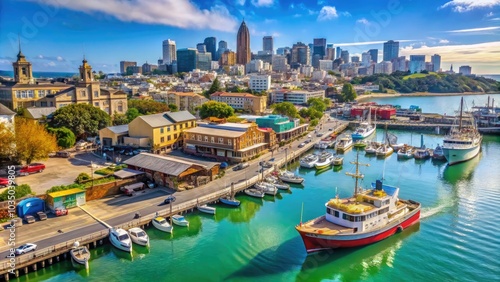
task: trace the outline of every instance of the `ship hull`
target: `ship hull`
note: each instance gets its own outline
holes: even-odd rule
[[[420,221],[420,207],[413,211],[400,220],[391,223],[383,228],[373,231],[364,233],[341,235],[338,234],[329,236],[325,235],[313,234],[305,232],[299,231],[304,243],[307,253],[311,253],[327,249],[344,248],[358,247],[368,245],[385,239],[405,229]]]
[[[351,134],[351,138],[354,140],[360,140],[366,138],[374,133],[376,129],[374,127],[369,130],[365,132],[361,133],[356,132],[356,133]]]
[[[473,158],[479,154],[480,150],[480,145],[477,145],[477,146],[469,148],[453,148],[455,149],[449,148],[443,148],[443,154],[449,165],[451,165],[467,161]]]

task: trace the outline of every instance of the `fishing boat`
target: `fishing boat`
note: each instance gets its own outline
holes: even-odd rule
[[[257,189],[264,192],[264,193],[269,195],[273,195],[273,196],[277,194],[277,189],[274,184],[273,184],[266,182],[258,182],[253,186]]]
[[[259,198],[263,198],[265,194],[264,193],[264,192],[256,188],[249,188],[244,190],[244,193],[250,196]]]
[[[231,190],[229,195],[219,198],[220,202],[227,205],[234,206],[238,206],[241,204],[239,200],[235,199],[234,194],[234,183],[231,183]]]
[[[179,226],[189,226],[189,222],[183,217],[185,216],[179,215],[175,215],[173,216],[172,217],[173,223]]]
[[[397,151],[397,157],[400,159],[410,159],[414,157],[414,149],[410,146],[406,145]]]
[[[197,209],[201,212],[214,215],[216,214],[216,208],[208,206],[209,205],[203,204],[205,205],[197,205]]]
[[[315,165],[316,170],[320,170],[328,167],[331,166],[334,158],[333,154],[329,153],[325,153],[327,154],[322,154],[322,155],[318,161]]]
[[[302,158],[301,158],[299,162],[301,167],[308,168],[313,168],[315,163],[317,162],[319,158],[318,155],[314,154],[309,154]]]
[[[459,116],[455,119],[454,124],[450,130],[449,134],[445,136],[442,147],[444,155],[449,165],[451,165],[466,161],[471,159],[478,155],[481,149],[482,136],[480,134],[476,126],[474,118],[471,114],[464,111],[464,101],[462,96],[460,107]],[[465,124],[467,120],[469,124]]]
[[[445,160],[444,152],[441,146],[440,147],[439,143],[433,151],[432,155],[432,159],[437,160]]]
[[[112,245],[116,247],[118,249],[127,252],[132,252],[132,243],[129,235],[124,229],[118,228],[110,228],[109,239]]]
[[[359,171],[359,165],[368,165],[359,163],[359,151],[356,161],[351,163],[356,165],[356,173],[345,173],[355,178],[354,195],[348,198],[339,199],[338,195],[333,199],[325,203],[326,214],[306,222],[302,223],[302,211],[301,215],[301,222],[295,226],[304,243],[307,253],[317,252],[325,249],[359,247],[377,242],[404,230],[420,221],[420,203],[410,200],[398,199],[399,187],[385,185],[379,180],[372,184],[370,189],[364,190],[358,186],[358,180],[364,177]]]
[[[344,158],[340,156],[335,156],[333,160],[333,165],[336,166],[341,166],[343,164],[343,160]]]
[[[390,155],[394,152],[394,150],[391,146],[387,144],[383,144],[383,145],[376,149],[376,156],[384,158]]]
[[[149,238],[146,232],[142,229],[138,227],[135,227],[128,230],[129,235],[133,243],[143,246],[149,246]]]
[[[355,140],[363,139],[369,136],[375,132],[376,128],[375,124],[371,122],[371,107],[368,114],[368,120],[365,122],[361,122],[359,125],[351,135],[352,139]]]
[[[72,257],[73,261],[79,264],[84,265],[88,268],[88,262],[90,258],[90,253],[87,247],[85,246],[80,246],[79,242],[77,241],[73,244],[73,248],[70,251],[71,259]]]
[[[152,222],[153,226],[159,230],[165,232],[172,233],[173,229],[173,227],[164,217],[158,216],[152,220]]]
[[[335,149],[339,151],[345,151],[352,147],[354,143],[353,144],[353,139],[349,136],[343,136],[338,140],[336,144]]]

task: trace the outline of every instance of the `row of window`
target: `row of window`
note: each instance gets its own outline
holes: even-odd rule
[[[199,135],[192,134],[190,137],[191,140],[195,140],[200,141],[209,142],[209,140],[208,136],[204,136],[197,134]],[[218,144],[224,144],[224,139],[220,137],[218,139]],[[210,143],[215,143],[215,137],[211,136],[213,137],[210,137]],[[227,145],[232,145],[232,140],[228,138]]]
[[[349,215],[345,213],[342,214],[342,219],[347,220],[353,222],[362,222],[366,220],[388,212],[389,211],[389,207],[387,207],[382,209],[363,216],[355,216]],[[341,216],[340,215],[339,211],[328,208],[327,209],[327,213],[332,215],[337,218]]]
[[[87,91],[85,90],[80,90],[80,93],[81,97],[87,97]],[[95,90],[97,91],[94,91],[94,97],[97,98],[99,97],[99,91]]]
[[[164,143],[165,141],[165,137],[161,137],[160,140],[161,143]],[[167,136],[167,141],[171,141],[171,136],[169,136],[171,135]],[[177,134],[174,134],[174,140],[176,140],[178,136]]]
[[[190,121],[192,122],[187,122],[183,124],[179,124],[179,129],[187,128],[192,127],[194,127],[194,121]],[[169,132],[171,131],[171,126],[166,126],[168,127],[163,128],[160,128],[160,132],[162,135],[165,131],[165,128],[166,128],[166,131]],[[177,124],[173,125],[173,130],[176,131],[177,129]]]

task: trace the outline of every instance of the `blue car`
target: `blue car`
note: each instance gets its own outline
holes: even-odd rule
[[[175,196],[171,195],[167,197],[164,201],[165,204],[169,204],[175,202],[176,199]]]

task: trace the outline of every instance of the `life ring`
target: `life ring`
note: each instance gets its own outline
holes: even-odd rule
[[[399,233],[403,231],[403,228],[400,224],[397,228],[397,233]]]

